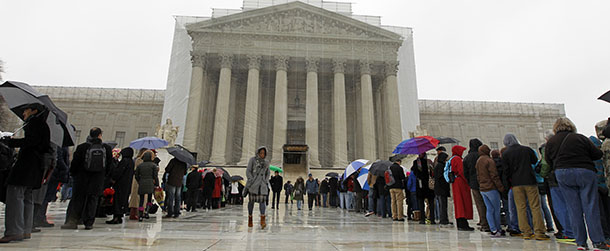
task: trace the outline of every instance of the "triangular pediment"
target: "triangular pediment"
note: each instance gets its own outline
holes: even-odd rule
[[[306,35],[339,38],[370,39],[401,41],[400,35],[373,25],[357,20],[351,17],[317,7],[302,2],[297,1],[289,3],[262,8],[225,16],[187,25],[188,32],[211,32],[246,33],[277,35]]]

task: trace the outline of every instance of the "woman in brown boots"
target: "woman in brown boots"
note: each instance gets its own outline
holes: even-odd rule
[[[249,160],[246,171],[247,181],[246,187],[244,189],[244,195],[247,193],[249,197],[248,208],[248,227],[253,227],[253,220],[252,215],[255,202],[259,203],[259,206],[261,218],[260,222],[262,230],[266,227],[265,216],[266,203],[269,192],[269,188],[268,183],[270,176],[269,162],[265,160],[267,151],[266,147],[259,147],[256,152],[256,155]]]
[[[129,219],[132,220],[138,220],[139,195],[138,194],[139,185],[134,176],[132,180],[132,183],[130,196],[129,203],[130,215]],[[137,156],[135,160],[134,168],[134,172],[135,172],[135,168],[140,165],[144,161],[142,160],[143,154],[149,149],[145,148],[141,148],[143,149],[140,149]]]

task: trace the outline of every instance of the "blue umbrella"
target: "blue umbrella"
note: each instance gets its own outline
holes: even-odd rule
[[[138,139],[137,139],[133,141],[130,143],[130,147],[137,149],[147,148],[150,149],[156,149],[167,146],[169,143],[165,140],[159,138],[153,137],[146,137]]]
[[[348,177],[355,172],[369,161],[365,159],[359,159],[354,161],[347,166],[343,175],[343,179],[347,178]]]
[[[371,165],[365,165],[367,166],[363,166],[360,170],[360,172],[357,178],[360,184],[362,189],[368,191],[370,188],[368,183],[367,180],[368,175]]]

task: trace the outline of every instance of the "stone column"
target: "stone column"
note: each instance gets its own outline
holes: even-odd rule
[[[318,148],[318,109],[318,74],[317,74],[319,59],[315,58],[307,58],[306,61],[307,74],[306,83],[306,110],[305,127],[306,125],[305,137],[306,143],[309,148],[309,154],[308,166],[318,167],[320,166]]]
[[[391,154],[394,149],[402,140],[402,131],[400,113],[400,107],[398,101],[399,99],[398,92],[397,71],[398,61],[385,62],[385,67],[384,71],[385,75],[384,95],[386,100],[384,110],[386,110],[388,115],[385,120],[386,124],[386,135],[387,133],[386,150],[387,154]]]
[[[191,55],[192,65],[192,74],[190,88],[184,135],[183,143],[185,147],[192,151],[198,151],[200,142],[198,142],[200,130],[199,124],[201,120],[202,98],[206,96],[204,93],[206,89],[205,87],[207,79],[206,68],[206,60],[204,55]]]
[[[213,164],[220,165],[226,164],[226,151],[228,127],[231,83],[231,73],[233,56],[229,54],[220,54],[221,62],[221,67],[218,88],[214,125],[212,149],[210,160]]]
[[[242,155],[240,162],[239,160],[239,165],[247,165],[249,158],[253,156],[256,149],[256,140],[258,124],[259,93],[259,71],[261,63],[261,56],[257,55],[248,55],[248,63],[249,69],[248,73],[247,88],[245,110],[244,128],[243,132]]]
[[[333,134],[334,140],[333,157],[333,166],[338,167],[342,167],[347,166],[347,120],[346,105],[345,82],[344,70],[345,68],[345,59],[334,59],[333,62],[334,82],[333,89]]]
[[[365,61],[360,61],[361,83],[361,91],[360,89],[361,107],[360,115],[361,123],[361,132],[363,141],[361,143],[362,151],[363,155],[362,158],[370,160],[376,160],[376,141],[374,117],[373,92],[372,87],[371,71],[369,62]]]
[[[276,70],[275,95],[274,112],[272,157],[271,164],[278,166],[282,164],[283,158],[283,145],[286,144],[287,136],[287,120],[288,106],[287,97],[288,93],[287,80],[287,73],[289,56],[278,56],[274,58],[275,62]]]

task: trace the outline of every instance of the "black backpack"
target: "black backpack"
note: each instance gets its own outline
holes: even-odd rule
[[[106,148],[101,144],[92,144],[87,151],[85,158],[85,171],[92,172],[100,172],[105,170],[106,162]]]

